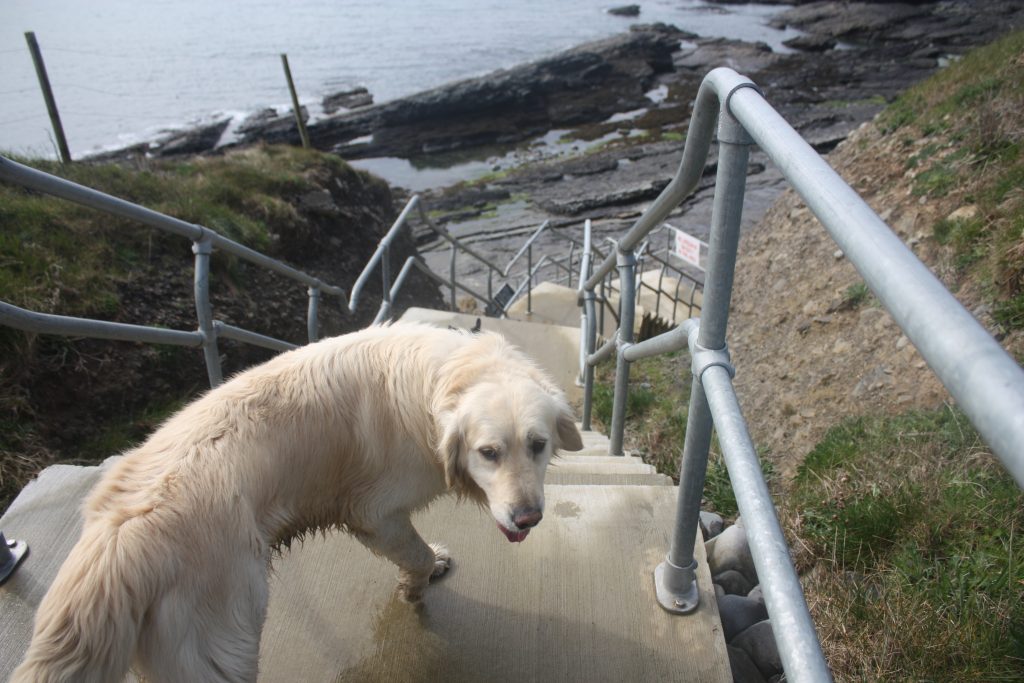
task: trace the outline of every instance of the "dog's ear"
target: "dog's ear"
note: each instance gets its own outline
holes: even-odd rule
[[[463,442],[463,436],[460,421],[455,413],[449,412],[442,420],[444,427],[438,448],[438,452],[443,465],[446,485],[449,489],[457,489],[461,483],[464,477],[460,460]]]
[[[582,437],[576,425],[574,416],[568,406],[564,406],[560,411],[556,422],[556,426],[558,441],[558,446],[561,450],[572,451],[579,451],[583,449]]]

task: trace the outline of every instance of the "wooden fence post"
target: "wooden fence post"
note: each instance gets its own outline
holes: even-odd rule
[[[71,163],[71,157],[53,94],[40,50],[33,32],[26,32],[25,37],[27,42],[47,108],[49,116],[56,138],[62,162]]]
[[[311,147],[308,133],[301,115],[301,110],[289,66],[288,58],[286,54],[282,53],[281,58],[289,89],[293,105],[293,110],[303,147],[307,149]]]

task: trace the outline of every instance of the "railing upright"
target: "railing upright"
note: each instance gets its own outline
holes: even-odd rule
[[[194,297],[199,331],[203,337],[203,353],[211,388],[217,387],[223,380],[217,340],[217,332],[214,326],[209,294],[209,269],[212,246],[210,239],[204,237],[194,242],[193,251],[195,255],[194,276]]]

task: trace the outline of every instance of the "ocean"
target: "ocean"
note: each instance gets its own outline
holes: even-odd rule
[[[767,28],[766,19],[783,8],[769,5],[717,5],[695,0],[647,0],[638,18],[618,18],[605,11],[616,3],[577,0],[275,0],[3,0],[0,9],[0,150],[30,156],[57,157],[49,122],[23,33],[33,30],[40,45],[73,158],[154,138],[160,133],[231,115],[238,120],[267,106],[283,111],[291,106],[279,54],[287,53],[300,99],[314,118],[322,116],[322,96],[361,85],[367,87],[378,102],[543,57],[579,44],[625,31],[633,23],[666,22],[701,35],[763,41],[784,52],[781,42],[797,33]]]

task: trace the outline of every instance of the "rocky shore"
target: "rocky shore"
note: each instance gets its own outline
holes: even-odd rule
[[[522,241],[522,235],[548,219],[557,227],[579,227],[584,218],[592,218],[599,238],[620,234],[670,180],[678,164],[692,104],[701,79],[711,68],[726,65],[755,80],[775,108],[820,152],[827,152],[909,86],[971,49],[1024,22],[1024,6],[1011,0],[980,0],[976,2],[843,2],[827,0],[781,8],[772,25],[794,27],[806,33],[790,43],[797,50],[787,54],[773,52],[767,45],[700,37],[676,27],[642,24],[619,36],[583,45],[553,57],[391,101],[347,110],[309,125],[310,136],[315,147],[336,152],[348,159],[399,157],[421,167],[485,158],[493,173],[476,181],[428,191],[424,199],[439,221],[500,261]],[[754,225],[782,189],[781,177],[755,149],[751,161],[743,224]],[[129,151],[157,156],[213,152],[228,124],[222,123]],[[234,146],[270,142],[299,143],[292,117],[278,116],[250,122],[237,131]],[[672,216],[677,225],[702,238],[709,220],[714,158],[709,160],[705,185]],[[438,252],[427,259],[447,272],[447,256]],[[470,263],[461,264],[462,276],[476,276]],[[425,232],[422,246],[432,248]]]

